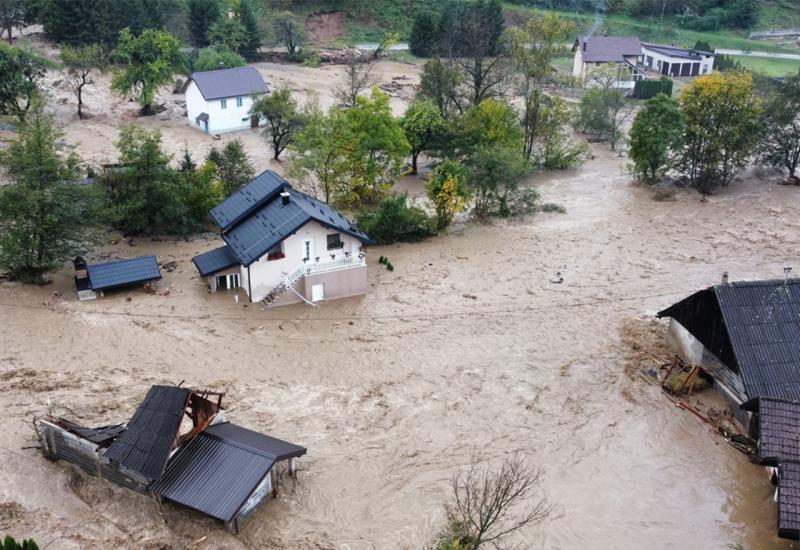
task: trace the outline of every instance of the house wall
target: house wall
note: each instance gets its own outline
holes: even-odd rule
[[[324,295],[326,300],[349,297],[365,294],[367,290],[367,265],[363,266],[325,273],[311,275],[304,278],[304,296],[308,301],[312,301],[312,289],[315,284],[324,284]]]
[[[217,133],[250,128],[250,117],[249,112],[253,102],[253,96],[242,96],[242,107],[236,107],[236,97],[227,98],[227,107],[222,109],[220,99],[206,101],[195,82],[191,81],[187,87],[185,96],[189,126],[204,130],[203,123],[196,120],[201,113],[207,113],[209,117],[208,133]]]
[[[573,68],[572,74],[576,77],[583,78],[586,76],[586,69],[585,65],[583,61],[582,50],[578,45],[575,50]]]
[[[652,58],[652,63],[645,63],[645,67],[649,70],[655,71],[661,73],[661,67],[665,62],[671,64],[696,63],[699,61],[700,65],[699,75],[710,73],[713,69],[714,61],[714,56],[703,56],[702,60],[690,60],[666,55],[657,51],[648,49],[647,47],[643,47],[646,62],[648,57]],[[668,75],[672,75],[671,69]]]
[[[206,278],[208,285],[212,293],[218,290],[217,285],[217,277],[225,275],[233,274],[241,272],[241,266],[236,265],[232,267],[225,270],[220,271]]]
[[[307,224],[282,242],[285,257],[277,260],[268,260],[266,255],[249,266],[250,281],[247,277],[248,268],[242,267],[242,285],[246,292],[250,293],[251,302],[262,301],[274,287],[279,285],[284,275],[290,272],[303,263],[304,253],[304,242],[307,238],[312,242],[313,254],[310,261],[314,262],[317,257],[322,262],[345,257],[345,251],[356,256],[361,249],[361,243],[358,239],[340,232],[341,241],[345,244],[343,248],[334,250],[327,250],[327,235],[337,232],[312,221]],[[294,295],[291,291],[286,291],[274,305],[282,305]],[[304,293],[304,287],[297,287],[299,292]],[[341,270],[346,273],[356,268]]]

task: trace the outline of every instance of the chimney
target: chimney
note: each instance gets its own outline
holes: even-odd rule
[[[219,70],[220,69],[224,69],[225,67],[225,66],[224,62],[220,62],[218,65]]]
[[[728,278],[729,280],[728,272],[726,271],[722,273],[721,284],[725,285],[728,284]]]
[[[282,201],[282,205],[288,205],[290,201],[290,195],[291,194],[286,191],[280,192],[280,196]]]

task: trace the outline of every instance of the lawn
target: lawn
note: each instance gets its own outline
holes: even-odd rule
[[[796,60],[777,59],[740,56],[731,56],[741,63],[744,68],[754,72],[762,73],[769,76],[778,77],[785,76],[792,73],[796,73],[800,68],[800,61]]]

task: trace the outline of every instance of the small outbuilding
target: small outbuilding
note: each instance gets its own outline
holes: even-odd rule
[[[187,114],[189,124],[207,133],[221,133],[249,128],[258,125],[258,121],[249,114],[254,101],[270,91],[268,86],[256,68],[247,66],[237,68],[213,70],[193,73],[184,86]]]
[[[73,261],[76,289],[80,300],[96,299],[98,291],[102,296],[103,291],[131,286],[142,285],[161,279],[161,273],[156,257],[151,255],[97,264],[89,264],[81,257],[76,257]]]

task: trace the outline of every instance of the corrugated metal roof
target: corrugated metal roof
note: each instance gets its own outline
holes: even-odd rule
[[[275,463],[275,459],[258,452],[236,445],[205,432],[197,436],[179,450],[170,462],[162,479],[152,486],[151,490],[159,496],[188,506],[223,521],[230,521]]]
[[[766,398],[760,398],[758,412],[759,422],[758,455],[761,463],[776,466],[781,460],[800,460],[800,403]]]
[[[191,78],[197,85],[201,93],[206,100],[213,100],[268,92],[269,88],[255,67],[246,66],[237,68],[215,70],[193,73]]]
[[[213,208],[210,212],[212,218],[222,231],[226,231],[280,193],[285,186],[289,186],[288,182],[271,170],[266,170],[246,185],[233,193],[222,202]]]
[[[778,470],[778,532],[780,537],[796,540],[800,537],[800,462],[794,461],[781,461]]]
[[[204,433],[220,438],[230,444],[236,445],[271,457],[278,461],[301,456],[307,453],[305,448],[286,441],[253,431],[231,423],[227,422],[210,426]]]
[[[205,253],[195,256],[192,260],[202,277],[206,277],[239,264],[237,259],[230,250],[229,246],[225,245]]]
[[[125,430],[108,449],[105,454],[107,458],[151,480],[160,479],[175,443],[189,395],[189,389],[172,386],[152,386],[129,422]]]
[[[592,37],[579,37],[577,46],[581,49],[582,57],[585,62],[620,62],[624,61],[624,56],[638,56],[642,55],[642,45],[637,37],[590,36]]]
[[[144,283],[161,278],[160,270],[155,256],[150,255],[100,264],[91,264],[86,267],[93,290],[102,290]]]

